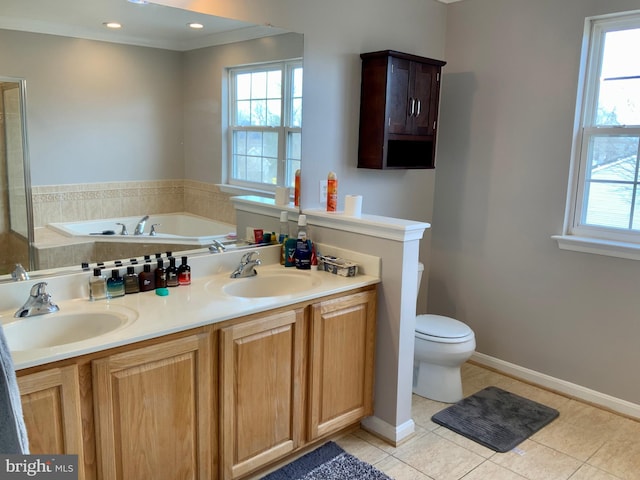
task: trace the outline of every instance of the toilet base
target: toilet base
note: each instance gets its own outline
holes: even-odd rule
[[[461,400],[463,396],[460,366],[456,367],[435,365],[430,363],[420,362],[414,369],[413,393],[434,400],[446,403],[455,403]]]

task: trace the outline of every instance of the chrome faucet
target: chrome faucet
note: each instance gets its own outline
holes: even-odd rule
[[[223,252],[227,249],[226,248],[222,243],[215,239],[212,240],[212,245],[209,246],[209,251],[212,253],[219,253]]]
[[[47,282],[39,282],[32,286],[29,297],[23,306],[15,312],[14,317],[18,318],[23,317],[28,317],[50,313],[58,311],[59,307],[51,301],[51,296],[46,291]]]
[[[29,280],[29,275],[28,273],[20,263],[17,263],[14,270],[11,274],[14,281],[24,281]]]
[[[249,277],[257,275],[257,270],[256,272],[255,267],[261,264],[260,260],[253,257],[259,255],[259,252],[255,251],[251,251],[243,255],[239,265],[230,275],[231,278],[240,278]]]
[[[143,235],[144,233],[145,224],[149,217],[148,215],[145,215],[138,223],[135,228],[134,235]]]
[[[120,235],[129,235],[129,234],[127,230],[126,225],[123,223],[117,222],[116,225],[118,225],[122,227],[121,230]]]

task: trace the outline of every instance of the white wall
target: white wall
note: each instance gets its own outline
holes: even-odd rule
[[[585,16],[640,8],[637,0],[467,0],[448,6],[445,57],[448,62],[443,82],[439,152],[432,236],[432,262],[428,305],[430,312],[452,315],[468,323],[476,331],[479,352],[635,403],[640,403],[638,376],[640,328],[640,262],[559,250],[551,235],[561,233],[568,176],[580,54]]]

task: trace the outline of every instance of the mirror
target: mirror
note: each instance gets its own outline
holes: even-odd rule
[[[268,26],[259,26],[154,4],[138,5],[122,0],[60,0],[54,3],[49,0],[2,0],[3,8],[0,18],[0,43],[11,46],[0,50],[0,74],[25,78],[28,95],[26,113],[31,168],[25,172],[30,177],[33,220],[35,228],[36,267],[80,266],[80,261],[106,261],[123,258],[121,249],[112,249],[107,242],[100,246],[99,259],[76,245],[71,248],[45,226],[54,223],[179,212],[186,212],[233,224],[233,210],[226,195],[215,186],[222,182],[223,152],[226,147],[223,114],[227,106],[225,67],[303,57],[303,35]],[[101,23],[117,18],[124,26],[118,34],[107,30]],[[3,248],[0,261],[11,266],[19,260]],[[185,24],[195,21],[206,26],[199,32],[190,31]],[[146,253],[154,254],[159,248],[153,244]],[[74,12],[72,20],[66,12]]]

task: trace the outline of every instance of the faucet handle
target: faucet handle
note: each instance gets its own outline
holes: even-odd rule
[[[260,253],[258,251],[254,250],[255,251],[251,251],[244,254],[241,260],[241,262],[246,264],[250,262],[255,261],[254,256],[259,256]]]
[[[151,229],[149,233],[149,236],[155,236],[157,235],[156,228],[157,226],[161,226],[160,222],[155,224],[152,224]]]
[[[128,235],[128,232],[125,224],[123,223],[119,223],[119,222],[115,224],[118,225],[122,226],[122,228],[120,234],[121,235]]]
[[[32,286],[30,293],[30,296],[35,297],[39,297],[44,295],[48,295],[46,291],[47,282],[38,282]]]

